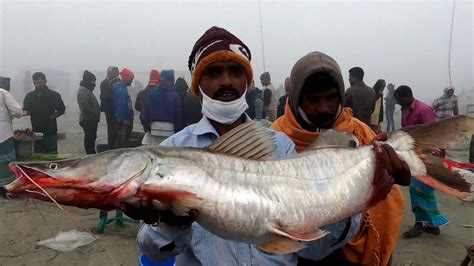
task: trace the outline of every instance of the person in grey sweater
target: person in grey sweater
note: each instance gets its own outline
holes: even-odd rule
[[[95,143],[97,136],[97,130],[98,124],[100,120],[100,106],[93,92],[96,85],[96,78],[94,74],[86,70],[85,69],[83,76],[77,95],[77,101],[79,106],[80,112],[79,124],[83,128],[84,134],[84,147],[87,154],[95,154]]]

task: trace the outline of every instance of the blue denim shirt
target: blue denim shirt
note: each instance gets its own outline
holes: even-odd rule
[[[184,228],[169,226],[165,224],[155,227],[142,223],[137,236],[137,243],[144,254],[153,260],[158,261],[165,260],[176,255],[176,266],[212,265],[296,265],[297,261],[296,254],[277,255],[264,252],[253,245],[223,239],[209,232],[198,224],[194,222],[191,227]],[[298,255],[309,259],[318,260],[323,258],[336,249],[342,246],[358,231],[360,216],[356,215],[350,218],[322,228],[331,233],[317,241],[306,242],[307,248],[301,251]],[[208,146],[220,136],[205,116],[197,123],[189,126],[165,140],[160,145],[174,147],[196,147],[200,148]],[[279,132],[275,132],[277,148],[274,158],[282,158],[296,154],[294,149],[295,145],[287,136]],[[176,245],[175,249],[171,251],[160,251],[160,248],[172,243]],[[347,232],[342,236],[345,228]],[[348,231],[346,226],[350,226]]]

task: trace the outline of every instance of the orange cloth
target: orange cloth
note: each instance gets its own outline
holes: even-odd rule
[[[343,247],[343,251],[347,259],[355,263],[366,265],[386,265],[395,247],[398,237],[399,229],[403,212],[403,197],[400,188],[395,184],[386,199],[367,211],[361,214],[361,222],[359,230],[355,236]],[[320,133],[307,131],[300,126],[292,112],[292,110],[287,102],[285,106],[285,113],[273,123],[272,129],[283,132],[292,139],[296,146],[296,151],[301,152],[312,143],[313,143]],[[351,133],[356,136],[362,145],[370,143],[376,134],[365,124],[352,116],[352,110],[349,108],[343,108],[341,114],[335,122],[333,128],[334,129]]]

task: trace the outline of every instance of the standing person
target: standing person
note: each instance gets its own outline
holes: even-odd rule
[[[165,139],[183,128],[183,121],[181,97],[176,88],[175,83],[174,70],[163,70],[160,75],[161,76],[161,80],[158,86],[153,89],[148,95],[148,98],[146,99],[143,111],[140,116],[141,123],[144,127],[146,133],[142,143],[150,145],[157,145]]]
[[[393,118],[395,109],[396,101],[396,100],[393,95],[395,91],[395,87],[394,84],[390,83],[387,86],[388,92],[385,98],[386,119],[387,126],[386,127],[386,131],[390,133],[394,131],[395,129],[394,119]]]
[[[107,138],[108,148],[112,149],[116,148],[117,144],[117,130],[118,132],[117,124],[115,116],[115,110],[113,101],[113,84],[119,82],[120,82],[119,75],[119,71],[118,67],[113,66],[109,66],[107,70],[107,77],[101,82],[100,87],[100,105],[101,111],[105,113],[106,120],[107,124]]]
[[[12,117],[20,118],[23,114],[23,111],[21,106],[13,97],[10,93],[10,79],[8,78],[0,77],[0,198],[6,198],[6,192],[3,187],[14,180],[14,177],[8,166],[10,162],[14,161],[16,157],[13,136],[13,132]]]
[[[378,133],[382,132],[381,126],[380,125],[382,121],[383,123],[384,108],[383,103],[383,95],[384,89],[386,85],[385,80],[381,79],[380,79],[374,84],[373,89],[374,91],[376,96],[375,101],[374,110],[371,116],[371,122],[370,126],[372,130],[376,133]]]
[[[444,89],[444,91],[443,96],[442,96],[433,101],[432,108],[434,109],[436,118],[438,120],[451,117],[454,115],[458,115],[458,100],[457,96],[454,95],[455,89],[453,86],[450,86]]]
[[[284,95],[280,97],[278,106],[277,111],[277,117],[282,117],[280,116],[284,115],[284,111],[290,87],[290,79],[288,76],[285,80],[284,88],[285,92],[285,94]]]
[[[285,106],[285,114],[273,123],[272,128],[288,135],[296,143],[296,152],[303,152],[316,140],[320,137],[322,131],[329,129],[346,132],[354,135],[362,145],[370,144],[375,140],[381,140],[385,137],[381,134],[376,136],[368,126],[352,116],[351,108],[343,108],[344,102],[344,83],[341,71],[336,61],[327,55],[320,52],[312,52],[298,60],[292,69],[290,77],[289,98]],[[359,224],[360,217],[360,227],[356,226],[353,231],[358,231],[354,237],[345,245],[334,246],[327,250],[315,253],[310,250],[303,250],[298,253],[299,257],[298,265],[304,266],[331,265],[388,265],[397,240],[399,229],[403,213],[403,197],[398,186],[390,184],[386,191],[386,198],[367,210],[363,211],[361,215],[352,218],[352,223]],[[391,159],[385,162],[378,161],[380,168],[391,169],[389,174],[393,175],[397,184],[408,185],[410,180],[410,172],[407,165],[401,161],[392,149],[391,155],[387,150],[387,155]]]
[[[371,114],[372,114],[374,110],[375,100],[376,96],[374,90],[366,85],[363,81],[364,76],[364,72],[362,68],[358,67],[354,67],[349,70],[349,80],[351,87],[346,90],[345,97],[345,107],[351,108],[353,112],[353,116],[368,125],[370,125]]]
[[[249,107],[248,108],[245,112],[251,119],[260,120],[264,118],[263,111],[263,106],[262,93],[255,85],[253,80],[252,83],[249,87],[248,91],[246,95],[246,100],[247,104]]]
[[[431,187],[426,185],[413,178],[409,187],[412,210],[415,216],[415,225],[403,234],[405,238],[411,238],[419,236],[424,232],[427,232],[438,236],[441,232],[439,227],[447,224],[448,220],[446,216],[442,215],[438,209],[434,189]],[[418,125],[435,122],[436,118],[433,109],[428,105],[414,98],[410,87],[404,85],[397,88],[394,94],[394,96],[397,102],[401,107],[402,114],[401,121],[402,128],[403,127]]]
[[[117,142],[117,148],[123,148],[130,147],[130,142],[131,134],[133,127],[133,121],[134,115],[131,100],[127,87],[131,85],[134,78],[134,74],[130,69],[125,68],[120,71],[121,81],[113,84],[113,103],[115,110],[115,117],[117,124],[118,131]]]
[[[253,71],[250,63],[251,55],[250,51],[244,43],[225,29],[212,27],[195,43],[188,62],[192,77],[191,90],[201,98],[203,117],[200,122],[189,126],[164,141],[161,145],[173,147],[192,147],[201,148],[209,146],[219,137],[251,119],[244,113],[247,108],[245,97],[246,89],[252,82]],[[223,239],[206,230],[197,223],[192,223],[199,214],[195,211],[190,212],[190,216],[180,217],[169,214],[160,214],[153,210],[144,212],[125,207],[127,213],[137,219],[144,219],[145,224],[140,227],[137,237],[137,241],[140,248],[147,256],[157,261],[162,261],[176,255],[176,265],[224,265],[228,266],[239,265],[296,265],[296,254],[278,255],[264,252],[253,245]],[[311,252],[317,255],[326,253],[331,249],[344,244],[351,235],[353,227],[358,228],[358,223],[349,223],[350,218],[327,227],[332,233],[322,238],[307,243]],[[288,137],[279,132],[275,132],[276,151],[273,158],[281,158],[295,154],[294,145]],[[162,221],[157,225],[151,225],[158,221]]]
[[[57,92],[50,90],[47,85],[47,81],[43,72],[37,72],[32,75],[35,90],[27,94],[24,99],[23,107],[27,115],[30,115],[31,124],[34,132],[43,133],[43,139],[34,141],[34,153],[58,153],[57,142],[57,118],[65,113],[65,107],[60,94]]]
[[[176,89],[182,100],[189,88],[189,87],[184,78],[180,77],[176,79],[175,85]]]
[[[269,72],[264,72],[260,77],[261,82],[263,87],[262,90],[263,99],[264,107],[264,113],[266,114],[265,119],[266,119],[272,122],[276,120],[277,116],[278,99],[276,90],[274,86],[272,85],[271,81],[271,77]]]
[[[189,126],[189,125],[197,123],[202,119],[201,104],[199,97],[193,94],[185,80],[182,78],[178,78],[175,84],[178,90],[185,91],[182,100],[183,127]]]
[[[93,92],[96,85],[96,78],[94,74],[86,70],[85,70],[83,74],[83,78],[80,84],[77,95],[77,101],[79,106],[80,114],[79,123],[82,128],[84,132],[84,147],[87,154],[96,154],[95,146],[95,142],[97,137],[97,132],[98,124],[100,120],[100,107],[98,102]]]
[[[144,105],[150,91],[157,86],[160,80],[160,74],[158,70],[154,69],[150,71],[148,84],[145,89],[140,91],[137,96],[136,98],[135,105],[135,110],[141,112],[143,112]]]

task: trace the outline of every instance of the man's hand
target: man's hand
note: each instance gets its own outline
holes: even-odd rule
[[[60,115],[57,113],[55,113],[51,115],[50,118],[52,120],[58,118]]]
[[[411,179],[411,175],[409,167],[407,163],[399,158],[394,149],[390,146],[381,142],[387,140],[387,133],[378,133],[372,142],[376,156],[376,173],[378,172],[375,178],[389,178],[381,172],[386,172],[390,177],[394,179],[394,183],[404,186],[409,186]]]
[[[151,224],[164,223],[171,226],[182,226],[191,225],[195,220],[198,216],[198,210],[191,210],[188,216],[177,216],[173,214],[171,210],[161,211],[154,209],[150,201],[146,199],[141,199],[141,208],[137,208],[129,204],[123,203],[120,208],[123,210],[126,215],[136,220],[143,220],[147,224]]]

